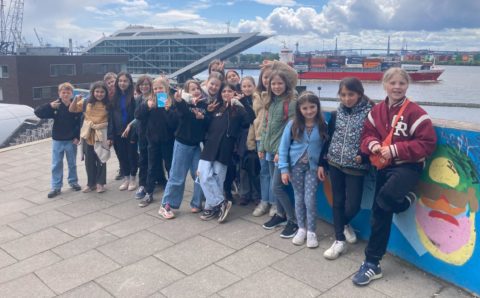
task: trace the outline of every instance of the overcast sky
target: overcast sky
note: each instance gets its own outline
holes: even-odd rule
[[[72,38],[76,46],[84,46],[101,38],[103,34],[108,35],[131,24],[153,26],[159,28],[175,27],[193,30],[202,33],[225,33],[229,27],[230,32],[248,32],[257,31],[275,36],[251,49],[250,52],[272,51],[277,52],[284,42],[292,49],[298,41],[300,50],[329,49],[334,47],[335,38],[338,38],[338,48],[386,48],[388,35],[391,35],[391,48],[401,48],[403,43],[407,44],[409,49],[458,50],[480,50],[480,0],[267,0],[203,0],[195,1],[173,0],[165,1],[137,0],[25,0],[25,7],[23,25],[23,34],[28,42],[38,45],[33,29],[35,28],[43,40],[53,45],[68,46],[68,38]]]

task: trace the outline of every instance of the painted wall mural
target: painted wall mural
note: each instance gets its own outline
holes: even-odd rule
[[[477,232],[480,224],[477,219],[480,197],[480,132],[435,127],[438,138],[437,150],[427,161],[421,180],[415,192],[418,198],[414,206],[405,212],[394,216],[391,236],[388,248],[389,252],[402,258],[424,270],[478,294],[480,293],[480,249]],[[361,211],[352,222],[360,237],[367,240],[370,232],[370,211],[373,201],[375,186],[374,171],[372,170],[365,178]],[[324,192],[323,188],[318,190],[318,212],[321,218],[331,222],[332,218],[330,188],[327,182]]]

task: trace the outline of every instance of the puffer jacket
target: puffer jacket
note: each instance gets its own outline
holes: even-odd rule
[[[355,162],[355,158],[360,152],[360,140],[363,126],[366,118],[372,106],[366,99],[362,99],[358,104],[351,108],[347,108],[342,103],[337,110],[335,125],[328,150],[327,158],[329,163],[338,166],[346,168],[362,170],[367,170],[369,165],[366,163],[360,163]]]
[[[250,127],[248,132],[247,143],[247,150],[256,150],[256,141],[260,141],[262,132],[262,124],[268,104],[267,99],[267,92],[264,91],[260,96],[256,91],[253,95],[253,103],[252,107],[255,114],[255,118],[252,125]]]

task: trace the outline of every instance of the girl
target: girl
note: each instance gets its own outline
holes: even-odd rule
[[[213,104],[217,103],[218,94],[223,81],[223,77],[220,73],[213,71],[209,76],[203,87],[202,86],[202,91],[206,97],[206,100],[207,104]]]
[[[387,95],[386,99],[372,108],[365,123],[361,139],[361,152],[371,155],[376,154],[391,162],[388,166],[377,171],[375,196],[372,208],[371,233],[365,252],[366,257],[359,270],[353,277],[353,283],[360,286],[366,285],[375,279],[381,278],[382,274],[379,262],[385,253],[389,238],[393,214],[405,211],[414,203],[415,197],[413,191],[419,179],[426,158],[436,149],[436,135],[430,118],[426,112],[415,103],[410,101],[406,96],[410,80],[406,71],[400,68],[390,68],[383,75],[383,85]],[[394,134],[390,145],[383,145],[382,143],[390,132]]]
[[[120,166],[120,173],[123,177],[123,181],[118,190],[136,190],[136,185],[135,178],[137,171],[137,165],[138,157],[136,141],[132,138],[132,133],[124,134],[126,127],[134,118],[134,114],[136,106],[133,94],[134,85],[131,75],[125,72],[122,72],[118,74],[115,84],[115,94],[111,103],[111,108],[109,114],[108,139],[113,142],[114,147]]]
[[[135,194],[135,198],[139,200],[144,198],[146,194],[145,189],[147,176],[148,166],[148,144],[145,133],[146,131],[146,122],[135,119],[127,126],[124,135],[128,135],[130,130],[132,126],[135,128],[138,139],[138,149],[139,157],[138,161],[139,171],[139,187]],[[139,94],[135,99],[137,108],[143,103],[151,96],[152,90],[152,78],[146,75],[142,75],[137,79],[137,83],[135,87],[136,93]],[[163,177],[165,181],[166,179]]]
[[[326,124],[321,110],[319,97],[310,92],[304,92],[298,99],[295,111],[295,118],[287,124],[283,133],[279,149],[279,158],[278,167],[281,172],[281,177],[283,184],[288,185],[290,180],[293,186],[295,197],[295,210],[299,229],[292,241],[296,245],[302,245],[307,238],[307,247],[314,248],[318,246],[318,242],[316,234],[316,192],[318,184],[317,174],[319,157],[324,141],[328,138],[327,133]]]
[[[240,157],[240,185],[239,189],[240,199],[240,205],[247,205],[251,200],[256,201],[260,196],[260,183],[258,175],[258,171],[259,163],[258,156],[255,151],[255,144],[248,149],[247,138],[250,126],[252,125],[255,118],[255,114],[253,110],[253,98],[258,95],[254,93],[255,87],[254,77],[248,76],[242,79],[240,84],[241,86],[242,96],[240,100],[246,111],[251,122],[248,128],[243,129],[238,140],[237,153]],[[227,78],[229,73],[227,71]]]
[[[184,86],[184,92],[177,92],[175,95],[175,113],[179,121],[175,136],[172,165],[169,174],[169,179],[167,183],[159,213],[163,218],[168,219],[176,217],[171,209],[177,209],[180,207],[183,197],[185,185],[185,179],[189,170],[193,180],[195,180],[201,151],[200,144],[204,139],[207,126],[205,116],[207,109],[207,104],[202,94],[199,82],[192,80],[188,80]],[[202,191],[199,183],[194,183],[193,197],[190,203],[192,213],[197,213],[201,211],[201,203]]]
[[[248,127],[249,120],[243,107],[234,98],[235,86],[227,84],[220,87],[220,92],[222,99],[216,106],[210,106],[209,110],[211,118],[203,150],[200,156],[200,160],[198,166],[198,172],[200,184],[206,198],[205,209],[201,217],[202,220],[209,220],[218,216],[218,222],[223,222],[226,218],[231,207],[232,203],[224,198],[222,191],[228,164],[231,158],[236,140],[240,132],[242,127]]]
[[[168,96],[169,92],[169,85],[163,78],[156,78],[152,84],[153,92],[147,100],[147,101],[141,104],[135,113],[136,118],[141,122],[146,122],[146,129],[145,133],[148,144],[148,165],[147,178],[145,190],[146,194],[143,200],[139,202],[139,207],[147,207],[153,200],[153,193],[157,176],[163,171],[162,160],[168,173],[170,171],[173,149],[173,132],[175,129],[175,119],[173,114],[170,110],[171,100]],[[164,104],[157,99],[160,97],[168,98]]]
[[[323,149],[318,172],[318,178],[324,182],[327,167],[329,171],[333,192],[333,217],[336,241],[324,253],[324,257],[328,259],[335,259],[346,250],[346,242],[355,243],[357,239],[355,233],[349,223],[356,215],[360,209],[363,190],[363,181],[369,167],[360,153],[360,137],[364,122],[373,105],[365,94],[361,81],[356,78],[345,78],[339,83],[338,95],[340,99],[340,104],[336,112],[332,112],[328,127],[329,136],[331,141],[326,143]]]
[[[225,75],[226,83],[234,85],[236,87],[236,91],[240,92],[241,91],[241,87],[240,83],[241,79],[239,73],[234,70],[228,70]]]
[[[289,119],[294,116],[296,104],[295,97],[295,87],[283,71],[276,71],[271,74],[268,85],[267,100],[270,104],[263,120],[263,131],[258,152],[259,158],[261,159],[265,158],[268,162],[271,179],[271,189],[277,200],[277,213],[262,226],[266,229],[272,229],[277,226],[287,224],[280,236],[283,238],[293,238],[298,228],[296,223],[294,207],[291,203],[289,198],[282,184],[280,171],[278,167],[278,148],[283,131]]]
[[[100,81],[92,84],[89,99],[81,99],[81,96],[76,96],[69,108],[69,112],[77,113],[84,112],[84,119],[80,134],[82,145],[79,147],[84,150],[85,158],[85,164],[87,175],[87,185],[83,190],[84,193],[96,190],[97,194],[105,191],[106,177],[106,162],[110,156],[110,149],[111,144],[107,140],[108,118],[108,93],[106,85]]]
[[[115,83],[118,75],[112,72],[109,72],[104,75],[103,80],[107,88],[108,92],[108,97],[110,104],[115,94]],[[115,176],[115,180],[120,180],[124,179],[119,168],[118,170],[118,174]]]

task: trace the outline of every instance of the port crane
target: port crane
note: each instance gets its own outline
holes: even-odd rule
[[[24,6],[24,0],[10,0],[7,13],[6,14],[6,0],[0,0],[0,35],[1,39],[0,44],[0,55],[10,55],[15,53],[16,48],[23,44],[22,33],[23,16]]]

